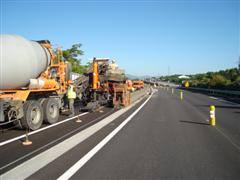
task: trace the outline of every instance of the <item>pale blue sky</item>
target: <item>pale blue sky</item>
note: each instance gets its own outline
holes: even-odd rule
[[[52,0],[27,0],[23,1],[19,0],[1,0],[1,33],[8,34],[17,34],[33,40],[48,39],[54,44],[68,48],[75,43],[82,43],[85,54],[82,58],[82,62],[86,64],[93,56],[115,58],[120,66],[125,69],[127,73],[137,75],[164,75],[168,73],[168,66],[171,74],[186,74],[220,70],[237,66],[238,57],[240,54],[240,48],[239,44],[240,40],[240,2],[236,0],[217,1],[205,0],[192,1],[188,0],[181,1],[161,0],[148,1],[132,0],[117,1],[111,0],[100,1]]]

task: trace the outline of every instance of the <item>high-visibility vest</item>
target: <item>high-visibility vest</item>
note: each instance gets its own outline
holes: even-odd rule
[[[75,99],[76,97],[76,92],[72,89],[74,88],[73,85],[70,85],[68,88],[67,95],[69,100],[70,99]]]

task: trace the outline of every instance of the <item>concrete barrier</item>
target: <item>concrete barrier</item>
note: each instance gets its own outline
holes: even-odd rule
[[[130,95],[131,97],[131,103],[135,102],[136,101],[142,97],[148,94],[149,94],[149,87],[148,86],[144,88],[133,92],[132,91]]]

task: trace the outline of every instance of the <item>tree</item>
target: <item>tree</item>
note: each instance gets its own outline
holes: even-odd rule
[[[214,74],[212,77],[212,78],[209,83],[210,86],[212,87],[216,87],[221,88],[226,86],[231,82],[228,80],[223,76],[219,74]]]
[[[78,73],[80,73],[81,74],[86,72],[87,70],[87,66],[83,65],[81,65],[81,59],[78,57],[84,54],[84,51],[80,49],[82,45],[79,42],[78,44],[74,44],[70,49],[63,50],[62,53],[64,59],[72,64],[72,71]]]

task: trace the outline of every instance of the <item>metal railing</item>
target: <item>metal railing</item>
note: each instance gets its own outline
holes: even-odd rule
[[[240,91],[225,90],[213,89],[202,88],[198,88],[188,87],[190,88],[185,88],[183,89],[187,89],[195,91],[205,92],[210,94],[214,94],[213,95],[215,94],[218,95],[227,96],[236,97],[240,97]]]

